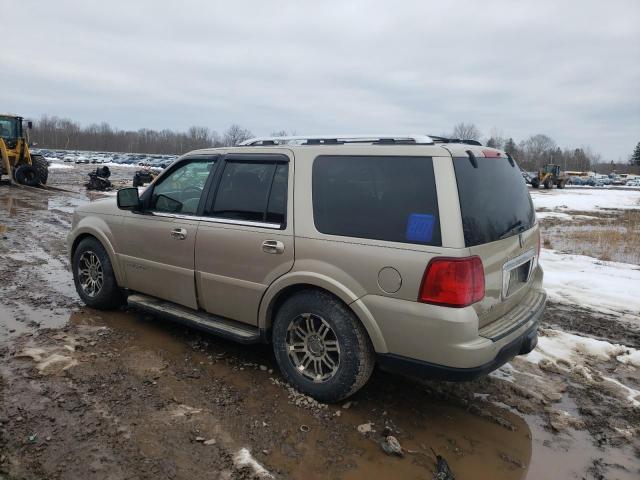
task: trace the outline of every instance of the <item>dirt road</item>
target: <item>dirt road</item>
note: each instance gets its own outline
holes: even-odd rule
[[[51,171],[51,182],[73,192],[39,192],[0,185],[0,479],[144,479],[257,478],[432,479],[435,466],[433,450],[447,459],[457,479],[638,478],[640,411],[621,389],[612,388],[612,383],[587,378],[570,365],[533,363],[518,359],[488,378],[467,384],[417,383],[377,371],[363,390],[343,405],[322,405],[289,389],[282,381],[269,347],[244,347],[132,311],[100,312],[82,307],[74,291],[64,240],[70,225],[72,207],[90,199],[78,186],[91,166]],[[638,349],[638,334],[630,325],[628,334],[611,328],[612,319],[602,314],[551,304],[545,316],[543,335],[561,329],[615,342],[622,338]],[[611,361],[589,359],[589,369],[640,390],[637,370]],[[404,457],[387,456],[379,445],[385,427],[397,437],[405,451]],[[133,169],[113,168],[115,179],[130,178]]]

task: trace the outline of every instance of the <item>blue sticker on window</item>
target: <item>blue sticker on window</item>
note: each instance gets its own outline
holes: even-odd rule
[[[427,243],[432,241],[434,222],[435,224],[435,219],[434,215],[428,214],[410,214],[408,220],[406,232],[406,240],[412,242]]]

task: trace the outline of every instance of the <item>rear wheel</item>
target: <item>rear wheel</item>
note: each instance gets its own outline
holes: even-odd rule
[[[104,310],[115,309],[124,303],[124,295],[118,286],[110,259],[102,244],[96,238],[90,237],[82,240],[73,254],[72,263],[74,281],[77,293],[85,304],[93,308]]]
[[[41,155],[31,155],[32,163],[33,168],[36,170],[38,177],[39,183],[43,185],[47,184],[48,178],[48,164],[45,158]]]
[[[563,189],[565,185],[565,182],[561,181],[557,183],[557,188],[559,189]]]
[[[533,178],[531,181],[531,183],[532,187],[536,189],[539,188],[540,184],[539,179],[537,178]]]
[[[274,352],[281,371],[289,383],[299,390],[323,402],[337,402],[353,394],[365,384],[373,371],[374,363],[374,351],[365,329],[352,312],[338,299],[329,293],[318,290],[306,290],[291,297],[279,308],[275,318],[272,337]]]
[[[544,182],[544,188],[547,189],[551,189],[553,185],[553,183],[549,180],[548,180]]]

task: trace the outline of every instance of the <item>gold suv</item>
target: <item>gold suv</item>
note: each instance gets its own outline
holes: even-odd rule
[[[68,240],[76,289],[84,302],[93,308],[110,309],[126,304],[244,343],[270,342],[283,375],[296,388],[322,401],[338,401],[354,393],[366,383],[376,363],[382,368],[422,377],[456,380],[471,379],[494,370],[517,355],[530,352],[537,343],[537,328],[546,300],[539,263],[540,235],[533,206],[518,166],[508,154],[475,142],[423,136],[372,135],[256,138],[235,147],[194,151],[176,160],[140,196],[137,188],[123,188],[114,199],[98,201],[77,208]]]

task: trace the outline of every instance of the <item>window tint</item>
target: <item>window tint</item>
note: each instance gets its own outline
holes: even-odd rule
[[[275,223],[284,224],[286,221],[287,185],[288,181],[288,164],[277,164],[269,198],[266,221],[270,223]]]
[[[204,159],[188,161],[178,167],[161,180],[161,182],[154,186],[151,202],[151,209],[155,211],[164,212],[190,214],[195,214],[207,179],[212,167],[215,163],[215,159]]]
[[[313,163],[313,206],[315,227],[322,233],[345,236],[430,245],[441,245],[440,225],[432,159],[428,157],[372,156],[320,156]]]
[[[211,214],[215,217],[242,220],[284,224],[286,216],[287,189],[287,179],[288,165],[284,164],[251,162],[227,162],[218,189]]]
[[[492,158],[476,157],[476,168],[467,157],[453,158],[457,181],[466,247],[492,242],[517,234],[532,227],[535,221],[534,209],[528,190],[517,165],[511,165],[507,158]]]

